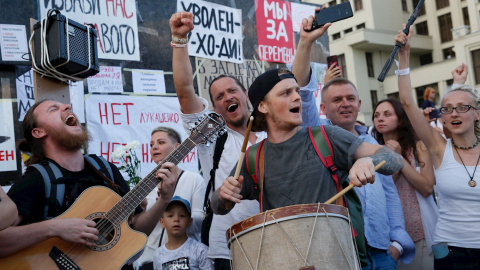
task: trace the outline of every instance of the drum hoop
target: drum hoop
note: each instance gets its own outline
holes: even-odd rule
[[[308,213],[289,216],[275,219],[276,220],[270,220],[260,224],[254,225],[246,229],[239,232],[240,233],[233,232],[229,230],[227,231],[231,234],[230,237],[227,234],[228,246],[229,248],[230,246],[232,241],[241,236],[249,232],[269,225],[274,224],[277,222],[281,222],[290,220],[295,219],[311,217],[315,217],[316,216],[320,217],[327,216],[327,214],[323,213],[324,212],[319,212],[317,216],[317,213]],[[349,222],[349,218],[342,214],[332,213],[328,213],[328,218],[329,217],[334,217],[341,218]],[[234,233],[235,233],[235,237],[232,237]]]

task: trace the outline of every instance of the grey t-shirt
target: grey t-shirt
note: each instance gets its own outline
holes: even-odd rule
[[[264,145],[264,151],[265,163],[262,202],[264,210],[282,207],[296,204],[323,203],[336,193],[335,183],[328,170],[321,161],[315,150],[308,133],[308,127],[304,127],[287,141],[275,144],[266,141]],[[349,169],[353,165],[355,151],[363,141],[344,129],[334,126],[324,126],[327,135],[332,145],[334,156],[334,163],[338,169],[337,173],[342,186],[346,183]],[[241,194],[244,199],[258,199],[258,191],[254,187],[254,182],[246,168],[246,159],[244,161],[241,172],[244,178]],[[234,168],[232,175],[236,172]]]

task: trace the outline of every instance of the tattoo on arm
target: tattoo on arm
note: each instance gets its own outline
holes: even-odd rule
[[[215,214],[220,215],[224,215],[229,213],[231,209],[227,209],[226,206],[226,201],[221,198],[220,195],[220,189],[217,189],[213,194],[211,198],[211,204],[212,210]],[[230,203],[234,204],[233,202]]]
[[[386,164],[380,168],[377,172],[381,174],[387,175],[391,175],[398,171],[402,169],[404,165],[403,158],[402,156],[394,152],[394,151],[387,147],[384,146],[378,150],[375,154],[371,156],[374,165],[376,165],[382,161],[382,160],[386,160]]]

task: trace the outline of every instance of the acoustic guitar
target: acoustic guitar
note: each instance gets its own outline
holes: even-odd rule
[[[215,113],[211,113],[198,122],[195,127],[191,128],[191,134],[185,141],[172,152],[130,191],[124,197],[120,197],[117,193],[105,187],[95,186],[84,191],[66,212],[55,218],[83,218],[95,221],[99,239],[94,247],[88,247],[84,245],[68,242],[58,238],[51,238],[4,258],[0,258],[0,269],[4,270],[9,269],[59,269],[63,270],[80,269],[88,270],[93,269],[120,269],[128,260],[132,258],[144,248],[148,237],[144,234],[131,229],[127,223],[127,219],[150,192],[162,181],[156,178],[155,174],[164,162],[171,162],[177,164],[198,144],[209,144],[225,131],[225,123],[222,117]]]

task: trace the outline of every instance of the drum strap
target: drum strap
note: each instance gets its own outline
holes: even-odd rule
[[[254,188],[259,192],[259,196],[260,212],[263,212],[262,201],[263,188],[264,158],[264,151],[263,147],[265,139],[258,143],[248,148],[246,154],[247,158],[246,167],[248,172],[254,181]],[[259,185],[259,181],[258,177],[257,172],[259,172],[260,180],[260,188]]]

